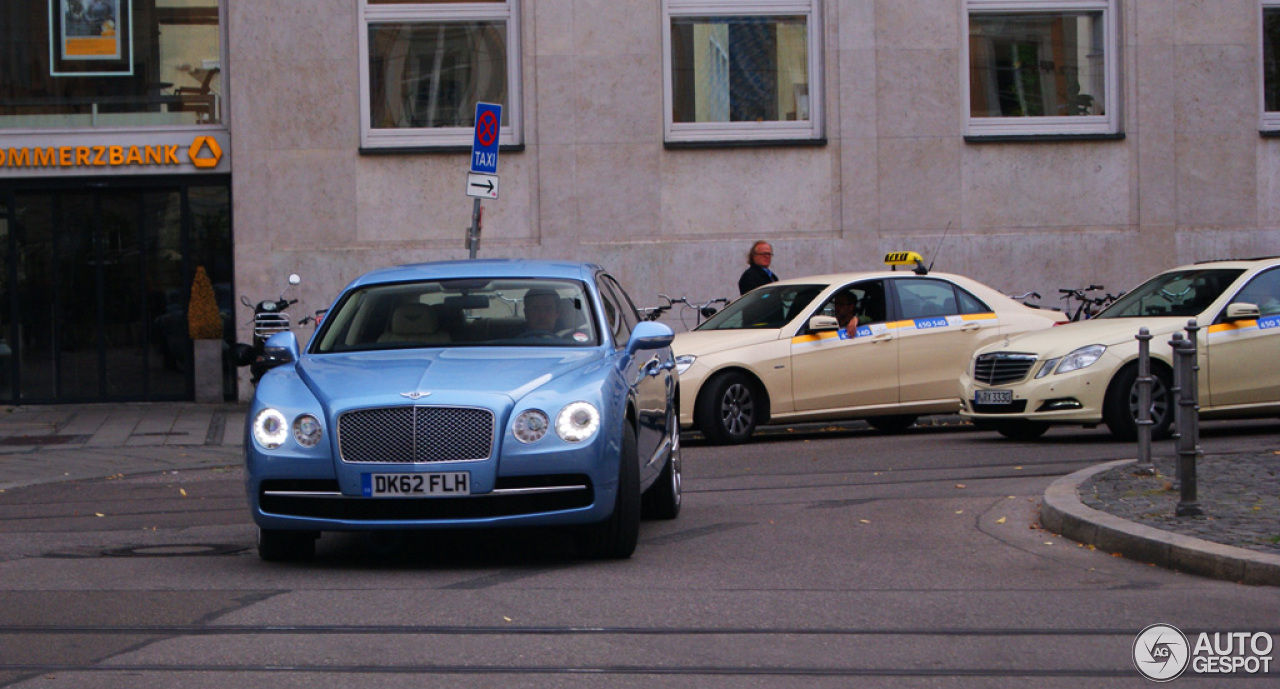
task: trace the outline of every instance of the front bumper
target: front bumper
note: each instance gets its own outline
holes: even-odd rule
[[[254,522],[263,529],[341,531],[572,525],[600,522],[611,514],[616,496],[618,463],[616,455],[605,451],[611,444],[600,437],[584,446],[536,454],[476,461],[421,464],[355,464],[269,455],[250,443],[246,449],[247,468],[246,489]],[[363,497],[361,482],[363,474],[456,472],[465,470],[472,478],[472,494],[463,496],[385,497]]]
[[[1061,375],[1049,375],[1039,379],[1033,377],[1043,364],[1043,360],[1038,360],[1024,380],[1004,385],[989,385],[975,381],[970,370],[961,377],[964,394],[962,401],[961,416],[975,421],[1026,420],[1050,423],[1096,424],[1101,422],[1106,390],[1110,377],[1100,361],[1089,367]],[[1006,390],[1012,393],[1012,404],[984,405],[975,403],[976,393],[981,390]]]

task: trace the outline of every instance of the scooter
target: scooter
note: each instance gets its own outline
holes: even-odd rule
[[[265,343],[273,334],[289,331],[291,327],[291,320],[286,308],[297,303],[298,299],[287,299],[283,291],[277,300],[265,300],[254,303],[245,296],[241,296],[241,303],[253,309],[253,344],[236,343],[234,357],[237,366],[250,366],[251,381],[255,386],[265,372],[274,367],[265,354]],[[296,274],[291,274],[288,278],[288,284],[292,286],[300,284],[300,277]]]

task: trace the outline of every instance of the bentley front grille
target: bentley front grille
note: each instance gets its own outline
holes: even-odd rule
[[[989,385],[1003,385],[1013,383],[1024,379],[1037,359],[1036,355],[1030,354],[1002,352],[979,355],[975,360],[973,376],[976,381]]]
[[[495,422],[493,413],[487,409],[459,407],[403,406],[350,411],[339,416],[337,434],[341,459],[349,463],[422,463],[489,459],[494,443]]]

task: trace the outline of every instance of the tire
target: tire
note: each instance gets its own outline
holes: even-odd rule
[[[315,542],[318,537],[318,533],[305,531],[272,530],[259,528],[257,541],[259,555],[262,560],[270,562],[310,561],[314,556],[315,552]]]
[[[641,515],[643,519],[672,520],[678,516],[682,505],[682,464],[679,441],[679,433],[675,432],[673,436],[672,450],[669,458],[654,484],[643,493],[641,501]]]
[[[1120,371],[1113,380],[1107,391],[1104,402],[1103,419],[1112,435],[1121,440],[1133,440],[1137,438],[1138,393],[1137,384],[1137,365],[1130,365]],[[1174,415],[1174,407],[1171,378],[1167,371],[1153,367],[1152,402],[1152,439],[1163,439],[1169,435]]]
[[[1003,421],[993,422],[993,428],[1001,435],[1009,439],[1023,441],[1030,441],[1040,438],[1048,429],[1050,424],[1022,419],[1011,419]]]
[[[896,434],[904,431],[915,423],[918,417],[913,415],[897,415],[891,416],[872,417],[864,420],[877,430],[887,434]]]
[[[617,493],[612,514],[602,522],[588,526],[578,534],[577,546],[581,555],[594,559],[627,559],[633,554],[638,540],[640,512],[639,464],[635,430],[628,421],[623,429]]]
[[[729,372],[720,375],[712,379],[699,397],[695,415],[699,429],[710,443],[718,445],[746,443],[751,437],[756,427],[762,420],[763,400],[747,377],[739,373]]]

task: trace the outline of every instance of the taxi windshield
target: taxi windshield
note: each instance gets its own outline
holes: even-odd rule
[[[1158,275],[1130,292],[1094,318],[1174,317],[1194,317],[1199,315],[1223,293],[1244,271],[1240,269],[1209,269],[1205,268],[1171,272]]]
[[[764,286],[752,291],[733,302],[695,330],[701,331],[716,330],[779,329],[799,315],[828,285],[816,284],[788,284]]]

